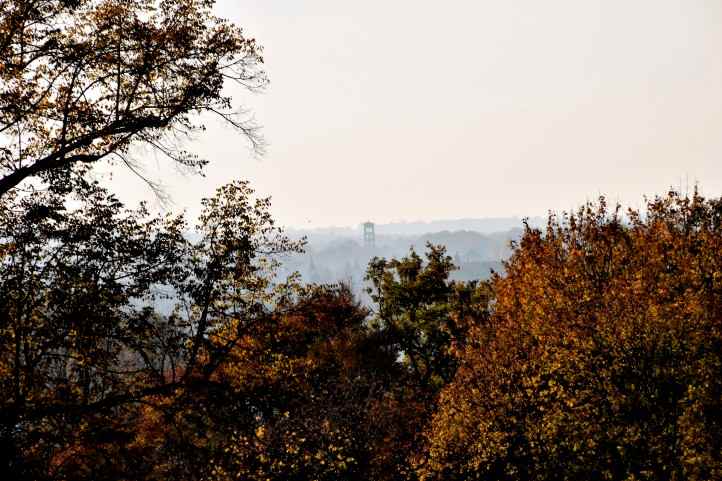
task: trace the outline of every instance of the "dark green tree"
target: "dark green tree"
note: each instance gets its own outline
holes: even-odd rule
[[[449,280],[450,275],[456,268],[451,257],[447,255],[445,247],[428,244],[424,260],[413,249],[406,258],[388,260],[376,257],[369,263],[366,279],[371,285],[366,290],[378,308],[370,325],[382,334],[387,346],[397,353],[403,363],[410,371],[420,385],[426,388],[438,389],[452,378],[456,367],[456,361],[451,352],[452,344],[463,342],[467,317],[483,315],[486,305],[474,312],[471,303],[465,306],[461,299],[470,302],[477,287],[476,283],[465,284]]]

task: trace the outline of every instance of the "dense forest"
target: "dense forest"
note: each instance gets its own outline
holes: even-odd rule
[[[197,171],[207,162],[180,148],[177,140],[202,131],[197,114],[220,116],[258,151],[264,147],[256,129],[223,92],[224,84],[254,90],[266,84],[261,47],[239,28],[213,15],[211,0],[24,0],[0,4],[0,465],[2,479],[21,480],[637,480],[722,480],[722,200],[672,192],[650,199],[643,210],[623,210],[601,198],[570,213],[549,216],[546,226],[523,225],[500,270],[484,280],[455,279],[455,255],[436,242],[393,257],[373,257],[364,268],[365,303],[347,284],[309,283],[283,264],[305,250],[304,240],[292,238],[274,223],[269,198],[256,195],[247,181],[232,181],[204,200],[199,218],[153,214],[145,205],[127,207],[90,175],[100,161],[137,170],[139,145],[166,156],[170,164]]]

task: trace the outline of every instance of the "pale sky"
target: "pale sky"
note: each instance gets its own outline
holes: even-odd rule
[[[186,146],[210,160],[206,178],[167,174],[173,168],[162,159],[148,161],[148,176],[162,178],[177,210],[185,207],[193,216],[201,198],[235,177],[248,179],[260,194],[273,196],[273,215],[282,224],[297,227],[354,225],[367,219],[382,222],[505,216],[544,215],[547,211],[568,209],[603,194],[628,205],[641,206],[642,197],[698,180],[704,195],[722,196],[722,3],[718,0],[450,0],[368,0],[357,2],[333,0],[220,0],[216,12],[236,22],[263,45],[270,85],[263,95],[240,93],[236,102],[253,110],[269,145],[267,155],[259,161],[251,157],[242,137],[212,120],[205,134]],[[153,196],[138,180],[119,172],[111,185],[129,203]]]

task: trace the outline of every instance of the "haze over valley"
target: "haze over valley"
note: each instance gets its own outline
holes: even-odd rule
[[[355,227],[335,227],[312,229],[292,229],[287,232],[291,238],[298,239],[306,238],[307,244],[304,253],[291,255],[285,258],[279,275],[283,276],[298,272],[304,281],[310,283],[344,283],[350,286],[355,295],[366,302],[368,298],[364,291],[364,278],[369,261],[374,257],[400,258],[408,254],[411,249],[421,256],[425,252],[427,244],[443,245],[458,269],[450,275],[452,279],[465,281],[489,278],[492,271],[499,272],[503,270],[502,262],[511,253],[511,242],[519,239],[523,231],[524,219],[515,217],[500,218],[476,218],[422,222],[400,222],[385,224],[375,224],[375,245],[368,245],[364,242],[362,225]],[[544,220],[539,217],[525,219],[529,226],[541,226]]]

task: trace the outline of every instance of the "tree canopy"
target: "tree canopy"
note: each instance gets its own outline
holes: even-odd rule
[[[183,149],[182,139],[202,127],[196,115],[204,112],[219,116],[245,135],[255,149],[262,149],[262,143],[255,127],[233,103],[223,85],[229,81],[251,90],[263,88],[267,81],[262,66],[261,48],[254,39],[245,37],[240,28],[212,14],[213,0],[19,0],[3,3],[0,11],[0,126],[0,197],[27,179],[37,177],[53,188],[67,190],[93,164],[103,159],[124,164],[138,173],[138,160],[131,152],[132,146],[144,146],[161,153],[177,164],[195,170],[201,169],[206,161]]]
[[[180,217],[151,218],[145,210],[126,210],[113,196],[94,184],[78,192],[77,207],[64,206],[65,197],[51,192],[29,196],[6,196],[0,210],[0,237],[3,241],[0,257],[0,385],[3,393],[0,432],[4,461],[20,479],[40,479],[51,474],[64,478],[65,464],[83,461],[75,445],[94,446],[94,459],[84,461],[96,480],[100,449],[119,449],[118,441],[133,438],[130,420],[137,405],[153,405],[156,396],[194,400],[193,392],[200,392],[191,406],[203,406],[202,394],[226,354],[268,312],[269,288],[277,255],[298,250],[301,246],[284,238],[267,213],[268,199],[253,200],[250,188],[242,182],[220,188],[215,197],[208,199],[196,230],[201,236],[196,242],[185,239],[186,222]],[[166,313],[158,309],[166,301]]]
[[[595,206],[590,204],[573,215],[559,219],[551,216],[546,232],[528,228],[502,274],[493,279],[494,302],[489,324],[472,327],[455,379],[444,389],[428,436],[430,455],[420,471],[425,479],[548,480],[553,479],[632,480],[721,479],[720,449],[722,342],[720,324],[722,317],[722,202],[695,195],[690,198],[674,193],[650,201],[645,212],[610,210],[603,199]]]

